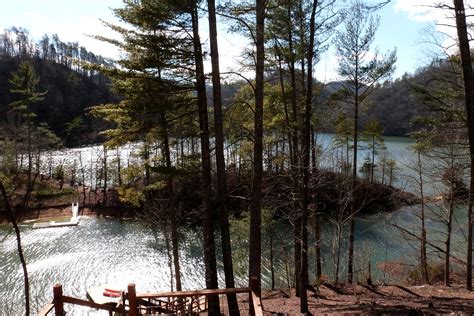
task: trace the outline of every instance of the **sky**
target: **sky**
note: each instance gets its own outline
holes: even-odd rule
[[[51,34],[57,33],[60,39],[64,41],[77,41],[83,46],[97,54],[107,57],[118,57],[117,49],[111,45],[95,40],[87,35],[96,35],[114,36],[109,29],[102,25],[100,19],[110,22],[117,22],[110,8],[122,7],[122,0],[83,0],[79,1],[71,0],[0,0],[0,30],[15,26],[25,27],[30,33],[33,39],[38,40],[46,33]],[[418,67],[425,65],[431,61],[437,51],[437,46],[426,44],[434,39],[425,34],[433,34],[433,30],[451,34],[454,30],[445,26],[446,18],[440,10],[434,10],[428,7],[436,1],[432,0],[393,0],[379,12],[381,20],[374,45],[382,53],[396,48],[398,58],[394,78],[400,77],[405,73],[414,73]],[[224,71],[237,70],[238,66],[235,61],[246,42],[243,38],[227,33],[227,27],[221,23],[219,27],[219,46],[221,61],[221,67]],[[316,73],[317,79],[324,82],[337,80],[337,58],[331,49],[322,58],[316,66]],[[203,42],[207,44],[207,20],[202,19],[201,24],[202,28],[201,33]],[[465,6],[470,5],[474,7],[474,0],[465,0]],[[442,43],[448,46],[452,44],[449,39],[444,39]]]

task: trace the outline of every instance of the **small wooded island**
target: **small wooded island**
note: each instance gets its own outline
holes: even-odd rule
[[[472,263],[474,184],[474,78],[470,45],[474,8],[464,0],[449,0],[426,7],[450,17],[439,25],[450,25],[457,33],[437,47],[443,56],[393,81],[398,50],[381,51],[375,46],[378,26],[391,22],[380,17],[396,7],[388,1],[338,0],[183,1],[140,0],[123,2],[112,10],[115,21],[102,22],[114,35],[92,34],[96,40],[115,46],[115,58],[104,57],[75,42],[64,41],[56,34],[36,39],[23,27],[6,28],[0,38],[0,247],[5,260],[0,261],[0,315],[47,315],[80,314],[94,308],[114,315],[207,314],[213,315],[314,314],[367,314],[412,315],[473,312]],[[224,35],[235,36],[235,44],[245,41],[241,56],[230,65],[227,48],[223,49]],[[333,54],[337,79],[329,81],[318,72],[328,55]]]

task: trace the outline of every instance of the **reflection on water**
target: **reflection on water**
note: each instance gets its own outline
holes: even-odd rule
[[[138,292],[170,290],[170,275],[166,253],[163,246],[164,240],[155,240],[152,231],[139,221],[122,221],[115,219],[84,218],[78,227],[51,228],[34,230],[29,226],[22,227],[24,249],[30,275],[32,303],[32,311],[36,310],[52,299],[52,286],[57,283],[62,284],[65,295],[85,298],[86,290],[97,285],[107,284],[125,289],[127,284],[131,282],[136,283]],[[382,261],[414,263],[418,260],[417,242],[407,242],[403,235],[391,224],[395,222],[413,232],[418,232],[418,219],[415,214],[417,209],[406,208],[391,214],[382,214],[372,215],[357,221],[356,231],[356,260],[359,280],[363,280],[369,259],[372,263],[373,278],[379,281],[394,281],[377,268]],[[0,231],[0,250],[2,257],[0,264],[0,315],[21,315],[23,283],[22,274],[17,255],[15,237],[11,230],[2,227]],[[201,240],[199,232],[190,230],[181,232],[181,261],[183,286],[186,290],[204,288],[204,268],[201,255]],[[286,287],[287,278],[292,279],[291,227],[279,224],[273,232],[277,287]],[[242,222],[233,222],[232,233],[233,252],[238,286],[243,286],[246,281],[248,236],[246,224]],[[331,280],[334,275],[334,254],[335,228],[331,222],[323,222],[322,227],[322,235],[324,240],[322,244],[324,274]],[[266,234],[263,239],[263,281],[270,286],[269,239]],[[444,229],[442,225],[434,221],[428,221],[429,230],[428,238],[442,247],[442,235],[438,231]],[[463,257],[464,237],[459,228],[455,228],[453,249],[459,257]],[[465,209],[458,209],[456,218],[465,219]],[[345,264],[341,263],[341,280],[345,279]],[[314,280],[314,267],[310,266],[311,280]],[[313,263],[314,254],[311,250],[309,260]],[[82,309],[76,308],[73,313],[78,314]],[[344,261],[346,252],[345,248],[342,252]],[[223,286],[223,276],[221,272],[220,281]],[[289,266],[287,276],[286,260]],[[343,241],[343,248],[348,246]]]

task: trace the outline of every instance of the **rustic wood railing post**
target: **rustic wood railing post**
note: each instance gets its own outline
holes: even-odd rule
[[[254,276],[255,277],[251,277],[250,282],[249,302],[249,305],[250,315],[254,316],[255,314],[255,306],[254,306],[252,293],[256,293],[255,292],[258,286],[258,279]]]
[[[138,316],[138,304],[136,294],[135,284],[134,283],[130,283],[129,285],[128,283],[128,291],[129,309],[129,316]]]
[[[54,301],[53,299],[55,314],[57,316],[63,316],[64,312],[63,300],[63,296],[62,285],[58,284],[56,284],[53,288],[53,295]]]

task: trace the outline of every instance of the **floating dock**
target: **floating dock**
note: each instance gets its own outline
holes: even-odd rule
[[[45,228],[60,227],[76,226],[79,224],[80,216],[78,216],[79,207],[79,203],[73,203],[72,206],[72,216],[69,222],[60,222],[52,221],[46,222],[34,223],[32,228],[35,229]]]

